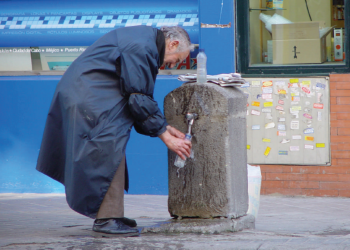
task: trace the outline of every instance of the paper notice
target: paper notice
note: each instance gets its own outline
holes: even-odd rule
[[[306,87],[302,87],[302,89],[305,93],[310,94],[310,89]]]
[[[290,151],[299,151],[299,146],[290,146]]]
[[[291,141],[288,139],[284,139],[279,143],[284,144],[289,143]]]
[[[323,94],[321,93],[317,93],[317,102],[319,103],[323,103]]]
[[[260,111],[263,113],[271,113],[271,109],[269,108],[264,108]]]
[[[253,101],[251,105],[253,106],[260,107],[260,102]]]
[[[275,123],[271,122],[273,123],[269,123],[265,124],[265,128],[267,129],[274,128],[275,127]]]
[[[312,106],[316,109],[323,109],[324,105],[321,103],[316,103]]]
[[[273,118],[271,114],[272,113],[266,113],[266,119],[271,120],[273,120]]]
[[[261,82],[259,81],[252,81],[251,84],[252,87],[260,87],[261,86]]]
[[[282,131],[286,130],[286,128],[285,124],[278,124],[278,130],[284,130]]]
[[[260,130],[260,125],[252,125],[252,130]]]
[[[301,106],[292,106],[291,109],[291,111],[301,111],[302,107],[301,109]]]
[[[251,110],[251,114],[254,115],[260,115],[260,111],[256,110]]]
[[[292,98],[292,101],[297,102],[301,101],[300,100],[300,96],[292,96],[291,100]]]
[[[272,81],[264,81],[263,83],[263,87],[269,87],[273,86],[273,85]]]
[[[264,102],[264,107],[272,107],[273,106],[273,102]]]
[[[277,131],[277,136],[286,136],[286,131]]]
[[[305,149],[309,149],[313,150],[314,148],[314,146],[313,145],[305,144]]]
[[[305,140],[308,141],[314,141],[314,137],[310,136],[305,136]]]
[[[273,89],[271,87],[267,87],[262,89],[263,90],[263,94],[272,94],[273,93]]]
[[[310,114],[304,113],[303,116],[308,119],[312,119],[312,116]]]
[[[317,83],[316,86],[316,88],[323,89],[325,89],[326,85],[321,83]]]
[[[299,128],[299,121],[298,120],[294,120],[292,121],[291,122],[291,129],[298,130]]]
[[[272,94],[262,94],[262,99],[272,99]]]
[[[314,133],[314,129],[312,128],[306,128],[308,129],[304,129],[303,133],[304,131],[304,134],[310,134]]]

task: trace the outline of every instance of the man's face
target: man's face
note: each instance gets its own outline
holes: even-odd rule
[[[164,61],[163,65],[169,66],[167,67],[169,68],[173,68],[176,64],[185,60],[189,54],[190,51],[176,52],[179,43],[178,41],[175,41],[171,42],[167,42],[166,44],[166,48],[165,52]]]

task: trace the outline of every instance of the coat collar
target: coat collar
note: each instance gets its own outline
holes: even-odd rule
[[[165,38],[164,34],[161,30],[157,30],[156,46],[157,46],[159,57],[159,67],[163,65],[165,53],[165,47],[166,43],[165,42]]]

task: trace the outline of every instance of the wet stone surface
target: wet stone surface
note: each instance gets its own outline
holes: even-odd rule
[[[234,232],[241,231],[245,229],[255,229],[255,220],[254,216],[250,215],[246,215],[236,219],[220,218],[209,219],[191,218],[185,218],[180,220],[174,219],[168,221],[152,227],[146,227],[142,229],[142,233],[189,233],[212,234],[217,234],[225,232]]]

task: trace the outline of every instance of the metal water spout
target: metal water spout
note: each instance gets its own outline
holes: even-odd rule
[[[188,126],[188,129],[187,134],[191,135],[191,129],[194,122],[194,120],[198,118],[198,114],[194,113],[187,113],[185,117],[186,117],[187,122]]]
[[[192,137],[191,132],[192,126],[194,122],[194,120],[198,118],[198,115],[195,113],[187,113],[185,116],[185,117],[187,121],[188,129],[186,134],[185,135],[185,140],[187,140],[191,141]],[[186,160],[184,160],[180,157],[177,155],[175,159],[174,165],[179,169],[184,167],[186,162]],[[193,150],[191,150],[191,153],[190,158],[194,158]],[[178,170],[177,173],[179,173]],[[179,178],[179,175],[178,176]]]

